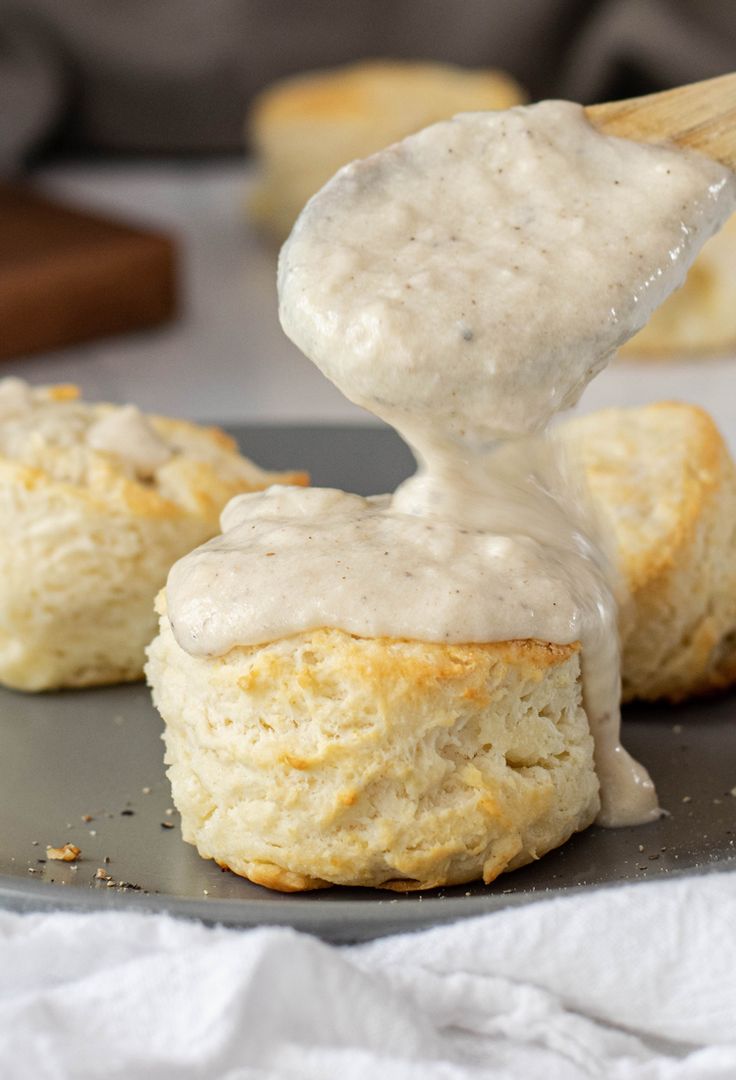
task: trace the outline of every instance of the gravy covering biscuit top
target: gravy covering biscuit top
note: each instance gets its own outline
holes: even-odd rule
[[[360,635],[462,643],[525,639],[582,644],[584,702],[595,741],[604,825],[649,821],[660,813],[651,779],[619,744],[619,665],[616,612],[607,564],[543,432],[552,415],[576,402],[587,383],[681,281],[698,249],[735,207],[736,183],[730,171],[700,156],[604,136],[589,125],[581,108],[562,101],[506,111],[460,115],[342,170],[307,205],[280,255],[280,314],[286,334],[352,399],[394,425],[414,449],[420,469],[390,497],[366,499],[336,491],[280,489],[234,499],[222,515],[223,534],[176,564],[168,577],[168,611],[178,643],[193,655],[221,655],[236,645],[257,644],[323,625]]]

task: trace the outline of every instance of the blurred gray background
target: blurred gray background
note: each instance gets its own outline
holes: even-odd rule
[[[729,0],[302,0],[0,0],[0,160],[6,171],[60,152],[228,153],[243,146],[243,114],[251,95],[270,81],[286,74],[367,56],[440,59],[471,66],[499,65],[517,77],[533,97],[563,96],[586,103],[624,97],[736,69],[736,4]]]

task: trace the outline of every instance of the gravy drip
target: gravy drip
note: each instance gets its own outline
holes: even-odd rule
[[[576,402],[587,383],[683,278],[694,255],[736,203],[735,179],[728,170],[700,156],[604,136],[589,126],[581,107],[560,101],[501,112],[460,115],[342,170],[307,205],[281,253],[279,268],[280,315],[286,333],[348,397],[395,426],[416,453],[419,470],[390,497],[366,498],[331,490],[276,488],[234,499],[222,515],[223,534],[173,566],[167,588],[169,614],[178,643],[195,656],[222,655],[235,645],[257,644],[327,625],[356,634],[459,643],[534,638],[561,644],[581,642],[584,704],[593,734],[601,794],[600,824],[619,825],[650,820],[660,815],[652,780],[619,744],[620,675],[613,573],[597,541],[584,499],[544,430],[554,414]]]

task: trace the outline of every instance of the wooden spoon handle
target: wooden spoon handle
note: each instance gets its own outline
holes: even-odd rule
[[[736,72],[670,90],[637,98],[591,106],[585,110],[589,120],[604,133],[644,142],[670,142],[682,147],[699,151],[729,167],[736,170]]]

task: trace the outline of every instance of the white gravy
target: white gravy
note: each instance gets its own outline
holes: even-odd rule
[[[390,497],[366,499],[332,490],[276,488],[234,499],[222,514],[222,534],[173,566],[167,588],[169,616],[179,645],[196,656],[222,655],[235,645],[257,644],[323,625],[361,635],[462,643],[532,638],[581,645],[584,703],[595,741],[604,825],[649,821],[660,814],[652,781],[619,744],[619,655],[611,572],[592,535],[583,507],[543,432],[552,415],[576,402],[586,384],[683,278],[697,250],[735,207],[736,183],[730,171],[699,156],[603,136],[589,125],[579,105],[549,102],[499,113],[465,114],[422,131],[373,157],[344,168],[307,205],[281,253],[279,272],[280,315],[287,334],[352,399],[393,424],[414,449],[420,469]]]
[[[110,411],[95,422],[87,433],[87,444],[94,449],[114,454],[131,465],[140,478],[149,478],[173,456],[172,448],[160,437],[146,417],[136,406],[130,404]]]
[[[115,406],[81,401],[75,387],[60,388],[67,393],[58,394],[59,387],[32,387],[22,379],[7,377],[0,380],[0,455],[31,466],[42,467],[49,465],[55,452],[60,452],[63,462],[57,459],[58,477],[82,484],[87,466],[88,451],[100,451],[111,454],[138,479],[149,479],[175,454],[175,449],[161,438],[148,418],[134,405]]]

